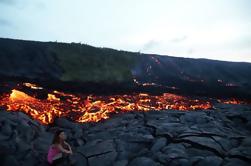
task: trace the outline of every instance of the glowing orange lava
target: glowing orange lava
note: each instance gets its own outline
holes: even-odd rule
[[[102,96],[78,94],[71,94],[57,91],[53,91],[49,93],[43,88],[34,84],[28,83],[17,84],[18,89],[29,88],[32,95],[29,95],[22,90],[13,89],[11,93],[0,96],[0,107],[6,107],[8,111],[22,111],[43,124],[48,124],[53,123],[54,119],[58,117],[66,117],[76,122],[97,122],[103,119],[108,119],[111,115],[115,113],[135,111],[158,111],[171,109],[184,111],[189,110],[206,110],[212,108],[211,100],[204,100],[187,97],[169,93],[164,93],[161,95],[152,95],[144,93],[139,93],[131,94]],[[231,104],[242,104],[245,103],[235,99],[223,100],[218,99],[218,103]],[[43,99],[36,97],[36,92],[46,91],[48,97],[43,97]]]
[[[245,103],[241,101],[236,99],[222,100],[218,99],[219,104],[220,103],[229,104],[245,104]]]
[[[22,111],[44,124],[48,124],[53,122],[56,117],[66,117],[71,119],[77,122],[97,122],[103,119],[107,119],[114,113],[134,111],[166,110],[168,109],[183,110],[187,110],[208,109],[212,107],[211,103],[207,101],[198,100],[176,95],[175,94],[165,93],[159,96],[155,96],[141,93],[137,94],[129,95],[121,95],[99,96],[90,95],[86,96],[82,96],[55,91],[49,93],[46,99],[39,99],[19,90],[13,89],[11,93],[1,98],[0,102],[0,106],[6,106],[8,111]],[[35,86],[31,86],[36,90]]]

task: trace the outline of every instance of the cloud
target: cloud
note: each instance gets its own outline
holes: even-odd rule
[[[46,7],[44,1],[40,0],[39,1],[27,0],[0,0],[0,5],[3,4],[3,5],[7,5],[19,8],[20,9],[28,8],[26,7],[29,6],[33,7],[37,9],[45,9]]]
[[[12,23],[4,19],[1,19],[0,17],[0,24],[1,26],[10,27],[12,26]]]
[[[173,38],[173,39],[169,41],[174,42],[176,42],[174,43],[185,41],[187,38],[187,36],[183,36],[181,37]]]
[[[191,48],[187,50],[187,54],[192,54],[196,51],[192,48]]]
[[[245,35],[247,36],[242,36],[234,43],[237,47],[242,48],[251,48],[251,35]]]
[[[12,5],[16,4],[17,0],[0,0],[0,2],[1,4]]]
[[[45,3],[41,2],[37,2],[35,5],[37,9],[45,9],[46,7]]]
[[[158,43],[160,42],[153,40],[151,40],[149,41],[143,45],[142,51],[146,51],[152,49],[160,44]]]

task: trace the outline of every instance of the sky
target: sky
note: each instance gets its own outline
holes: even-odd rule
[[[75,42],[101,47],[106,47],[123,50],[146,53],[166,55],[179,57],[202,58],[232,61],[236,61],[251,62],[251,0],[101,0],[0,0],[0,37],[7,38],[42,41]]]

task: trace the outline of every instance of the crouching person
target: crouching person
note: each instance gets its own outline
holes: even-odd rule
[[[73,154],[72,153],[72,150],[70,145],[65,141],[66,139],[66,134],[61,130],[60,130],[55,133],[51,146],[50,144],[50,146],[47,157],[47,160],[51,166],[54,166],[61,165],[66,162],[69,161],[69,155]]]

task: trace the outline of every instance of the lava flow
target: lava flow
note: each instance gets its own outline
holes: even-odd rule
[[[10,94],[7,94],[1,97],[0,98],[0,106],[5,107],[10,111],[23,111],[34,119],[35,119],[44,124],[49,124],[53,122],[55,118],[60,117],[65,117],[69,118],[74,121],[79,122],[97,122],[103,119],[109,118],[112,114],[121,112],[138,111],[146,111],[155,110],[155,111],[171,109],[178,110],[203,110],[211,108],[212,104],[208,101],[195,99],[190,98],[173,94],[167,93],[157,96],[141,93],[136,94],[114,95],[106,96],[84,95],[67,94],[62,92],[54,91],[50,93],[47,93],[47,98],[43,99],[36,97],[36,95],[29,95],[23,91],[15,89],[13,89]],[[44,88],[37,86],[33,84],[26,83],[22,85],[34,90],[40,90]]]

